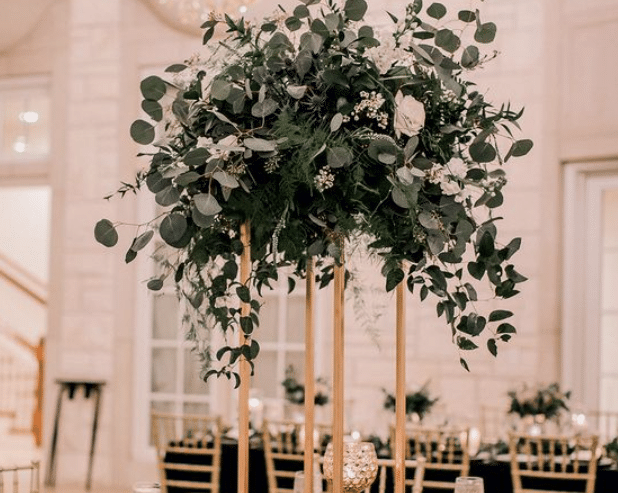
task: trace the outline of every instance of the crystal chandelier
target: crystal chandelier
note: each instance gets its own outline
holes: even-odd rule
[[[210,12],[224,12],[229,14],[233,17],[245,14],[248,8],[255,0],[145,0],[148,6],[166,23],[174,28],[190,34],[201,35],[200,25],[207,20]]]

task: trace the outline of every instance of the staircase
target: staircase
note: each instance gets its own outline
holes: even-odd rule
[[[30,305],[38,310],[46,310],[47,300],[47,286],[35,278],[28,272],[0,253],[0,280],[3,284],[3,294],[11,299],[21,300],[5,307],[0,320],[0,421],[3,444],[7,433],[12,436],[22,435],[33,441],[38,448],[41,444],[42,434],[42,411],[44,356],[44,340],[41,336],[37,343],[32,342],[33,332],[18,330],[19,315]],[[5,319],[5,315],[13,317],[10,326]],[[35,333],[45,333],[44,329]]]

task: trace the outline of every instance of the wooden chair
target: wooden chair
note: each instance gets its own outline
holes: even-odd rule
[[[426,461],[423,457],[415,460],[405,460],[406,477],[404,481],[404,491],[412,493],[422,493],[423,487],[423,481]],[[378,459],[378,474],[376,481],[378,484],[378,493],[386,493],[387,476],[391,476],[393,485],[395,482],[394,471],[395,463],[394,459]],[[364,493],[370,493],[372,488],[365,489]],[[410,477],[409,471],[413,471],[412,477]]]
[[[265,455],[269,493],[277,493],[292,492],[295,473],[304,469],[304,424],[300,422],[287,420],[268,420],[263,421],[262,433]],[[321,457],[332,434],[330,425],[315,424],[314,441],[316,453]]]
[[[594,493],[597,465],[598,435],[563,435],[559,436],[549,435],[531,435],[523,433],[510,432],[509,437],[509,448],[511,459],[511,471],[514,493],[536,493],[547,491],[565,493],[564,481],[585,483],[585,493]],[[578,490],[568,489],[572,492]]]
[[[423,487],[441,489],[455,489],[455,477],[468,475],[470,466],[469,445],[469,427],[447,427],[433,428],[418,426],[406,427],[406,459],[425,459]],[[394,444],[395,434],[395,428],[391,426],[391,444]]]
[[[27,491],[30,493],[39,493],[40,489],[40,462],[34,461],[28,465],[4,467],[0,467],[0,493],[23,493]],[[28,484],[26,490],[23,485],[27,480]]]
[[[158,465],[160,470],[161,486],[163,493],[167,493],[168,488],[185,489],[194,492],[198,491],[202,492],[219,493],[222,425],[220,417],[199,415],[188,415],[152,412],[152,430],[154,443],[157,449]]]

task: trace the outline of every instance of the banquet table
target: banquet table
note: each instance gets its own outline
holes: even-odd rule
[[[510,463],[505,461],[476,460],[472,459],[469,476],[478,476],[484,479],[485,493],[512,493],[513,489],[510,471]],[[237,461],[238,447],[236,441],[225,439],[222,444],[220,480],[220,493],[237,493]],[[249,453],[249,493],[268,493],[268,487],[265,458],[263,449],[259,446],[251,446]],[[597,477],[595,493],[618,493],[618,469],[601,465],[597,471]],[[392,481],[388,480],[387,485],[387,493],[392,490]],[[168,493],[179,493],[182,491],[172,488],[168,488]],[[434,493],[428,488],[424,488],[423,493]],[[378,490],[375,483],[372,492]]]

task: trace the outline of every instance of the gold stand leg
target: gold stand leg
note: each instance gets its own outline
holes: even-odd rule
[[[406,438],[405,431],[405,382],[406,378],[405,359],[406,346],[405,327],[405,286],[403,281],[396,287],[396,408],[395,459],[395,466],[394,470],[395,478],[395,493],[404,493],[405,483],[405,442]]]
[[[343,492],[343,454],[344,418],[344,301],[345,273],[343,247],[342,241],[341,250],[341,265],[336,265],[334,269],[334,321],[333,328],[334,332],[333,357],[333,492],[338,493]]]
[[[314,361],[315,357],[314,340],[314,294],[315,290],[313,266],[313,259],[309,258],[307,262],[306,275],[305,331],[305,417],[304,472],[305,479],[304,484],[304,493],[313,493],[314,472],[313,468],[314,462],[314,428],[315,406],[314,402],[315,390]]]
[[[249,412],[250,368],[249,362],[242,356],[239,361],[240,375],[241,380],[238,397],[239,421],[238,456],[238,493],[249,493]],[[251,261],[250,240],[250,224],[246,222],[241,225],[241,240],[243,244],[243,252],[241,256],[240,275],[240,282],[246,285],[250,276]],[[241,303],[241,315],[246,316],[250,315],[251,308],[248,303]],[[241,345],[246,344],[245,336],[241,330],[239,336]]]

